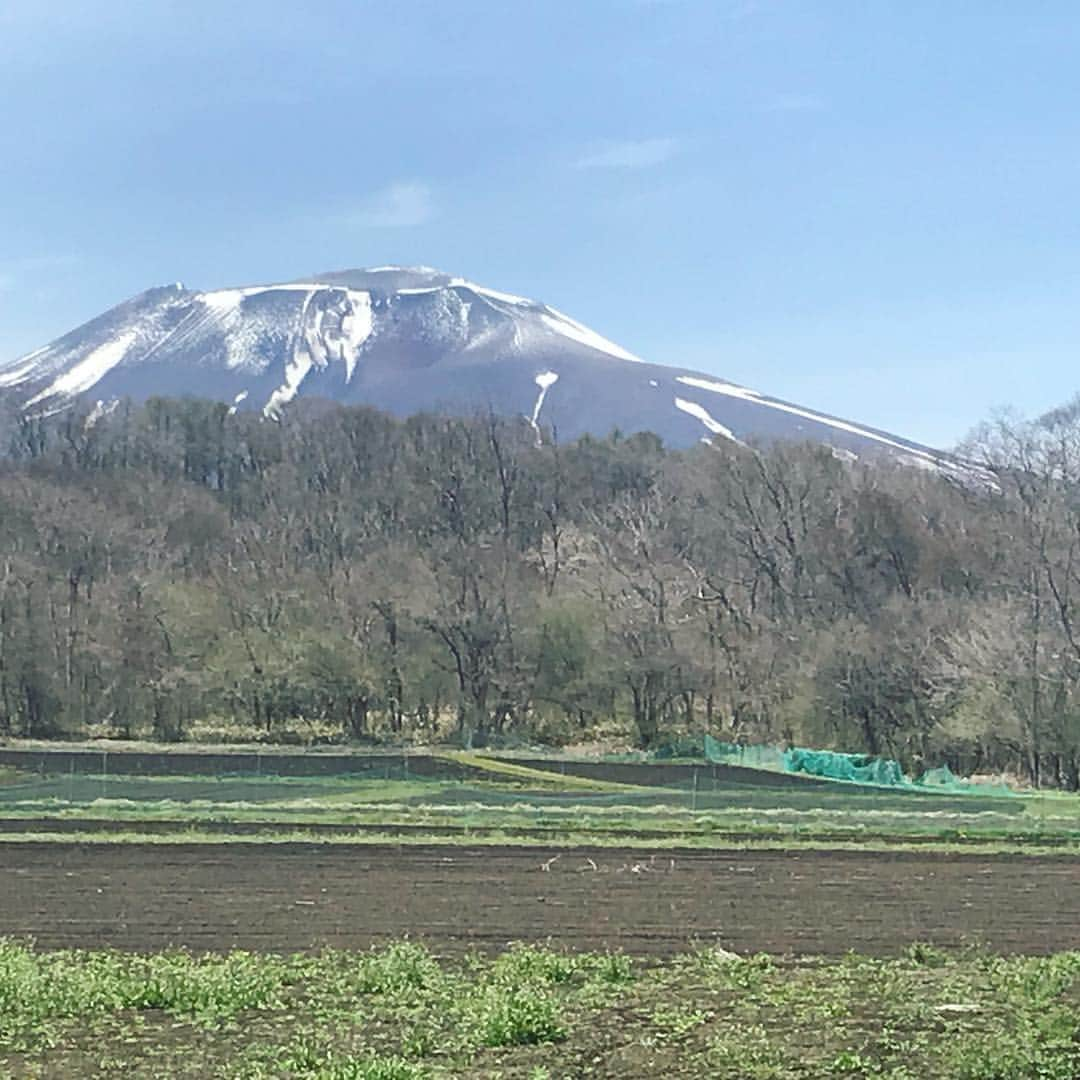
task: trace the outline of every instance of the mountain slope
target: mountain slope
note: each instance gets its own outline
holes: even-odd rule
[[[647,363],[553,308],[425,268],[383,267],[323,274],[303,281],[201,292],[176,285],[145,291],[47,346],[0,369],[0,390],[32,414],[53,414],[79,401],[158,395],[206,397],[276,416],[297,394],[377,407],[402,416],[423,410],[472,411],[483,409],[526,416],[538,431],[554,429],[562,440],[588,433],[653,431],[673,446],[687,446],[702,439],[819,441],[845,454],[890,456],[926,468],[964,471],[956,459],[899,437],[800,407],[694,371]]]

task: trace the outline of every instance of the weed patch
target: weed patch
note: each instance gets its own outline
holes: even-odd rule
[[[515,946],[498,955],[442,959],[418,942],[402,941],[362,953],[334,951],[280,958],[239,953],[197,956],[178,951],[142,957],[107,951],[40,952],[23,943],[0,940],[0,1075],[125,1076],[140,1078],[263,1080],[438,1080],[500,1076],[539,1079],[573,1075],[665,1076],[665,1080],[805,1080],[808,1076],[921,1080],[937,1076],[968,1080],[1073,1080],[1080,1072],[1080,953],[1020,959],[971,950],[953,953],[919,946],[896,958],[789,959],[703,948],[663,963],[635,963],[618,953],[579,953],[547,947]]]

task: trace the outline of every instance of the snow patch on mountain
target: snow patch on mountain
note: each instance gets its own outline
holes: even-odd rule
[[[345,383],[351,383],[359,363],[361,350],[374,331],[374,316],[370,292],[332,286],[309,285],[305,286],[293,285],[281,290],[267,289],[262,292],[290,291],[294,292],[305,291],[294,329],[295,336],[291,354],[286,360],[284,381],[273,391],[262,409],[267,416],[278,416],[282,408],[296,397],[301,385],[313,369],[326,370],[335,361],[342,365]],[[246,351],[237,359],[247,361]]]
[[[448,285],[436,284],[398,288],[396,295],[424,295],[442,292],[445,288],[462,289],[467,290],[486,300],[493,301],[500,305],[510,305],[516,307],[536,307],[535,302],[523,297],[487,288],[462,278],[452,278]]]
[[[90,429],[102,418],[109,415],[116,410],[120,403],[118,399],[113,399],[107,402],[100,400],[96,402],[94,407],[84,422],[84,430]]]
[[[271,418],[279,418],[283,407],[295,398],[303,381],[311,371],[313,364],[310,354],[306,352],[296,352],[286,365],[285,380],[271,395],[263,409],[264,415]]]
[[[6,369],[0,368],[0,388],[13,387],[18,385],[32,375],[36,367],[35,358],[47,350],[41,349],[28,355],[21,363],[17,361],[14,365]]]
[[[228,289],[199,294],[198,300],[219,316],[225,316],[238,309],[246,295],[254,294],[240,289]]]
[[[535,306],[533,301],[526,298],[480,286],[461,278],[453,278],[451,284],[455,286],[463,286],[483,297],[516,306]]]
[[[677,409],[700,420],[711,433],[720,435],[735,442],[739,441],[731,430],[714,419],[704,407],[698,404],[676,396],[673,401]]]
[[[724,382],[687,376],[677,376],[677,380],[689,386],[750,400],[758,401],[763,396],[756,391],[733,384]]]
[[[63,373],[46,388],[30,399],[27,405],[28,409],[48,398],[59,396],[71,397],[89,390],[120,362],[139,336],[134,330],[127,330],[114,339],[91,351],[86,357]]]
[[[369,274],[384,273],[390,273],[394,274],[405,273],[417,275],[428,275],[441,276],[441,272],[437,269],[426,265],[412,266],[383,265],[369,268],[364,272]]]
[[[346,310],[342,313],[341,326],[340,357],[346,368],[346,383],[351,382],[357,365],[361,348],[371,335],[375,326],[370,293],[346,290]]]
[[[939,457],[932,452],[922,450],[853,424],[792,405],[766,398],[757,392],[732,384],[692,377],[678,376],[677,380],[683,384],[750,401],[756,404],[797,416],[873,441],[913,456],[913,460],[919,460],[935,468]]]
[[[641,359],[581,324],[552,308],[546,306],[539,316],[542,322],[550,331],[568,338],[599,352],[605,353],[618,359],[638,363],[642,363]]]
[[[542,444],[542,435],[539,423],[540,412],[549,389],[558,381],[559,377],[558,373],[548,370],[536,375],[534,381],[540,391],[536,400],[529,422],[535,432],[538,446]]]

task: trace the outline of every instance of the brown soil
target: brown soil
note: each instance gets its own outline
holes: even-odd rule
[[[999,856],[842,852],[667,852],[655,855],[611,849],[463,848],[440,846],[324,846],[316,844],[179,845],[26,843],[0,845],[0,935],[31,936],[43,947],[114,947],[145,951],[175,945],[201,950],[237,948],[280,952],[329,946],[357,948],[407,934],[428,940],[441,951],[501,947],[513,940],[544,941],[575,948],[620,948],[636,954],[670,954],[694,942],[716,942],[739,952],[838,954],[850,949],[869,954],[890,954],[917,940],[947,947],[981,942],[1003,952],[1044,953],[1080,946],[1080,859],[1063,856]]]

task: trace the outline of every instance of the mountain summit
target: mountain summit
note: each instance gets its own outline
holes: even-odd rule
[[[560,438],[649,430],[676,447],[719,437],[738,441],[783,439],[822,442],[844,455],[886,456],[948,473],[964,467],[950,456],[893,435],[806,409],[695,371],[647,363],[563,313],[538,302],[488,288],[426,267],[380,267],[322,274],[296,282],[193,292],[180,284],[151,289],[123,303],[45,347],[0,368],[0,394],[11,395],[28,414],[52,415],[80,400],[143,399],[153,395],[206,397],[276,417],[297,394],[372,406],[402,416],[425,410],[468,412],[490,408],[502,415],[525,415],[538,433],[552,428]]]

